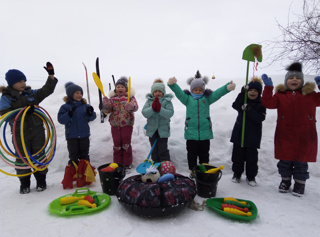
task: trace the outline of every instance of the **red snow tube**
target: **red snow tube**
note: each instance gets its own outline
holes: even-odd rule
[[[141,175],[135,175],[124,180],[117,189],[117,197],[119,202],[127,209],[139,216],[150,217],[156,217],[165,216],[176,213],[190,204],[193,200],[196,194],[196,187],[194,181],[186,177],[176,173],[174,180],[163,183],[145,183],[141,181]]]

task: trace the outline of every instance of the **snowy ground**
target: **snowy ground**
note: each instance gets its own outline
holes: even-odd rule
[[[320,229],[319,216],[320,212],[319,201],[320,167],[319,162],[310,164],[309,169],[311,178],[307,181],[305,195],[299,198],[292,195],[279,193],[277,189],[280,181],[276,166],[276,161],[273,157],[273,138],[275,126],[276,111],[268,110],[266,119],[263,125],[263,135],[261,147],[259,154],[259,172],[257,178],[258,187],[249,187],[244,180],[239,184],[232,183],[231,159],[232,145],[229,141],[236,115],[236,111],[231,106],[245,80],[238,78],[236,91],[229,93],[211,106],[211,115],[213,123],[214,138],[211,142],[210,163],[215,166],[224,165],[223,175],[219,182],[216,197],[224,197],[229,196],[253,201],[259,210],[257,219],[249,223],[245,223],[227,219],[218,215],[206,207],[204,211],[195,211],[188,208],[177,214],[163,218],[156,218],[150,219],[138,217],[122,207],[114,195],[109,207],[103,211],[95,214],[66,217],[60,217],[49,213],[48,208],[49,203],[60,196],[71,193],[75,190],[63,190],[61,183],[68,157],[64,135],[64,127],[57,122],[56,115],[59,108],[63,103],[62,99],[65,94],[64,81],[59,83],[54,94],[49,97],[41,105],[51,114],[56,126],[58,143],[55,156],[49,167],[49,172],[47,178],[48,189],[41,193],[35,192],[35,181],[32,177],[31,193],[24,195],[19,195],[19,182],[17,178],[0,173],[0,198],[1,202],[0,215],[0,237],[41,236],[53,237],[64,236],[149,236],[247,236],[306,236],[310,237],[317,236]],[[129,176],[136,174],[135,169],[147,156],[150,150],[148,139],[144,134],[143,128],[147,120],[141,115],[141,110],[145,102],[145,96],[150,90],[153,79],[149,79],[144,83],[136,83],[133,78],[132,86],[136,91],[136,95],[140,108],[136,113],[136,120],[133,133],[132,141],[134,160],[133,171]],[[171,122],[171,136],[169,140],[169,146],[172,159],[179,173],[188,175],[186,156],[185,141],[183,137],[183,128],[185,116],[185,107],[175,98],[173,100],[175,112]],[[112,162],[112,141],[109,122],[102,124],[98,119],[91,123],[91,145],[90,152],[92,163],[95,167]],[[97,111],[98,108],[96,86],[90,80],[91,101]],[[228,81],[218,78],[209,82],[207,88],[216,89]],[[97,182],[89,186],[90,190],[102,192],[101,184]],[[10,173],[15,173],[14,169],[1,162],[0,169]],[[183,88],[188,88],[185,82],[187,78],[178,78],[179,85]],[[275,85],[283,82],[283,77],[273,77]],[[200,204],[205,199],[196,196],[195,200]],[[35,89],[37,83],[30,80],[29,82]],[[85,82],[77,82],[85,89]],[[166,93],[172,93],[168,87]],[[319,119],[319,109],[317,113]]]

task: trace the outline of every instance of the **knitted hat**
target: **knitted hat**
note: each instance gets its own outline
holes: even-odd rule
[[[66,92],[67,96],[71,99],[73,99],[73,94],[77,91],[81,91],[82,95],[83,93],[83,91],[81,87],[77,85],[72,82],[68,82],[65,84]]]
[[[194,78],[189,78],[187,81],[187,82],[190,86],[190,91],[192,92],[194,88],[199,87],[201,87],[204,91],[205,87],[205,83],[206,85],[208,81],[208,78],[206,77],[202,77],[198,70]]]
[[[261,79],[257,78],[254,78],[251,82],[250,81],[248,85],[249,89],[248,90],[252,89],[256,89],[258,92],[259,96],[261,96],[262,90],[262,83]]]
[[[304,83],[304,74],[302,72],[302,64],[298,62],[294,62],[296,63],[293,63],[285,69],[288,71],[285,76],[285,85],[286,89],[288,89],[287,84],[287,80],[292,77],[296,76],[296,77],[301,79],[302,82],[300,88],[297,89],[301,89]]]
[[[165,86],[162,79],[158,78],[160,79],[155,79],[153,84],[151,88],[151,93],[153,96],[153,93],[157,90],[161,91],[165,96],[166,92]]]
[[[115,84],[115,88],[117,85],[123,85],[126,89],[127,91],[128,89],[128,79],[125,77],[121,77],[120,80],[119,78]]]
[[[16,69],[12,69],[10,70],[5,74],[5,78],[7,82],[9,87],[11,87],[16,83],[21,81],[22,80],[27,81],[26,76],[20,71]]]

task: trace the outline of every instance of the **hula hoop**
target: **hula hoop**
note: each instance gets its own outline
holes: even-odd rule
[[[56,148],[56,130],[52,118],[46,110],[39,106],[35,106],[34,114],[40,118],[43,122],[46,127],[46,139],[44,144],[42,148],[34,154],[32,156],[26,147],[24,139],[24,133],[23,129],[25,116],[30,107],[29,105],[28,107],[20,108],[9,112],[0,117],[0,128],[5,121],[5,125],[3,129],[3,137],[6,148],[3,145],[0,138],[0,157],[8,165],[17,169],[29,169],[33,168],[34,170],[29,173],[25,174],[11,174],[0,169],[0,172],[6,174],[10,176],[19,177],[27,176],[39,171],[45,170],[48,166],[52,160],[55,154]],[[18,154],[16,154],[12,151],[7,143],[5,133],[6,128],[8,123],[14,115],[15,117],[12,130],[12,138],[15,149]],[[22,148],[26,157],[23,157],[18,147],[16,137],[15,130],[18,119],[22,113],[20,124],[20,136],[21,140]],[[12,161],[5,156],[1,150],[2,148],[7,154],[16,159],[19,159],[24,162],[22,163]]]

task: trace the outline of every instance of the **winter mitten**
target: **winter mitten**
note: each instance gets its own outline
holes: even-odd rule
[[[315,81],[318,86],[320,86],[320,76],[318,76],[314,78]]]
[[[93,112],[94,110],[92,106],[88,106],[90,107],[87,107],[86,112],[89,117],[93,115]]]
[[[245,91],[248,91],[249,89],[249,85],[246,85],[241,88],[241,93],[243,93],[244,95]]]
[[[250,110],[250,106],[247,104],[243,104],[241,107],[243,111],[249,111]]]
[[[174,77],[170,78],[168,81],[168,85],[171,85],[177,83],[177,79]]]
[[[104,109],[108,110],[110,108],[111,104],[110,99],[109,98],[105,96],[104,98],[103,96],[103,105]]]
[[[133,110],[134,109],[134,105],[131,103],[126,103],[125,105],[125,109],[129,111]]]
[[[85,176],[85,172],[87,165],[86,160],[82,159],[81,159],[78,164],[77,177],[76,179],[77,187],[84,187],[86,185]]]
[[[71,108],[68,112],[69,117],[71,118],[73,115],[73,114],[77,107],[75,106]]]
[[[86,184],[86,185],[90,185],[92,182],[96,182],[95,175],[96,177],[97,172],[96,172],[94,167],[90,164],[90,162],[86,160],[87,165],[86,168],[85,172],[84,173]]]
[[[54,70],[53,66],[49,61],[48,63],[47,61],[46,66],[44,66],[44,68],[48,73],[50,75],[54,75]]]
[[[265,74],[264,73],[261,77],[263,81],[266,86],[273,86],[273,84],[272,79]]]
[[[230,91],[235,89],[236,85],[237,84],[233,83],[233,81],[230,81],[227,87],[228,90]]]
[[[73,166],[69,164],[70,165],[66,166],[65,171],[64,178],[61,183],[63,184],[63,189],[67,189],[68,188],[72,189],[73,187],[73,180],[74,180],[73,178],[76,174],[76,170]]]
[[[160,104],[158,96],[157,98],[156,96],[152,104],[152,109],[156,112],[158,113],[159,112],[161,108],[161,104]]]

